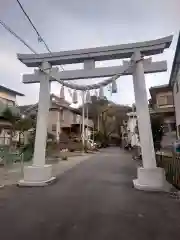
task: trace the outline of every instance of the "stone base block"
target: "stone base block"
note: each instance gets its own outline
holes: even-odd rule
[[[168,184],[165,178],[165,174],[164,169],[160,168],[156,167],[158,168],[147,169],[149,168],[138,168],[138,178],[134,180],[133,179],[134,187],[139,190],[152,191],[169,191],[171,186],[172,185]]]
[[[51,165],[37,166],[32,165],[24,168],[24,179],[20,180],[18,183],[19,186],[45,186],[53,182],[56,178],[52,176],[52,167]]]

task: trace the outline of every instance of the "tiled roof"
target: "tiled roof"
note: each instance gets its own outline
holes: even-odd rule
[[[25,95],[21,93],[11,89],[4,86],[0,85],[0,90],[3,90],[14,94],[19,96],[23,96]]]
[[[171,91],[172,89],[172,87],[168,84],[163,84],[165,85],[160,85],[154,86],[150,88],[149,87],[149,91],[151,95],[151,96],[156,93],[161,92]]]
[[[51,94],[51,103],[50,108],[53,109],[60,109],[58,108],[62,107],[66,109],[68,109],[73,112],[79,114],[81,114],[81,111],[79,109],[73,108],[69,105],[71,104],[65,100],[60,98],[53,94]],[[21,114],[26,113],[28,113],[32,111],[36,112],[37,111],[38,103],[31,105],[27,105],[19,106],[19,107]],[[53,101],[52,99],[54,98],[55,100]]]

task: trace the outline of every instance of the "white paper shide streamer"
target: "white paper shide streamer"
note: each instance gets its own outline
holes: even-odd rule
[[[113,80],[112,83],[112,93],[117,93],[117,85],[116,80]]]
[[[86,93],[86,103],[91,103],[91,97],[89,89]]]
[[[74,104],[77,104],[78,102],[77,90],[75,90],[73,91],[73,95],[72,99]]]
[[[100,99],[104,99],[104,91],[102,85],[99,90],[99,97]]]
[[[60,99],[65,99],[64,88],[64,86],[62,84],[60,91]]]

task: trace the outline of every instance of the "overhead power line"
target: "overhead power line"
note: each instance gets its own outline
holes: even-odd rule
[[[14,36],[28,48],[35,54],[37,54],[37,52],[31,47],[18,35],[8,26],[1,20],[0,19],[0,24],[9,32]]]
[[[37,55],[39,54],[24,40],[17,34],[6,24],[0,19],[0,24],[11,34],[16,38],[22,43],[32,52]],[[70,84],[69,81],[65,81],[69,84]],[[60,83],[64,85],[63,81]],[[63,67],[61,66],[63,70],[64,71]]]
[[[48,52],[51,53],[51,52],[48,46],[43,38],[40,34],[39,32],[32,21],[27,13],[23,7],[19,0],[16,0],[20,7],[23,12],[28,20],[35,31],[38,37],[38,41],[43,42]]]
[[[128,71],[132,66],[131,63],[122,73],[118,73],[108,79],[101,82],[102,83],[95,84],[88,86],[81,86],[77,84],[72,84],[67,81],[65,83],[63,80],[59,79],[54,79],[57,81],[61,84],[72,89],[83,90],[81,91],[96,89],[100,87],[101,86],[105,86],[109,84],[113,81],[120,77],[124,73]],[[20,41],[34,53],[34,54],[39,55],[36,51],[32,48],[19,36],[8,26],[1,20],[0,19],[0,24],[9,32]],[[45,74],[47,74],[44,70],[40,68]],[[50,73],[49,76],[53,78],[53,75],[52,77]]]
[[[19,0],[16,0],[24,14],[35,31],[38,37],[38,41],[40,42],[44,42],[43,43],[45,47],[49,53],[52,53],[50,49],[44,39],[39,32],[29,16],[28,13],[27,13]],[[64,67],[60,65],[61,69],[64,70]]]

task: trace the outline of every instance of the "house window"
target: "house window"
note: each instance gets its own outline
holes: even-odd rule
[[[64,113],[63,109],[61,110],[60,111],[60,121],[64,121]]]
[[[166,105],[166,96],[159,96],[158,100],[158,104],[159,106]]]
[[[172,95],[168,95],[167,98],[167,105],[173,105],[173,96]]]
[[[55,132],[56,130],[56,124],[52,124],[52,131]]]
[[[167,95],[165,96],[159,96],[158,101],[158,105],[160,106],[169,105],[173,105],[173,96],[171,95]]]
[[[78,115],[77,113],[76,118],[76,122],[77,124],[81,124],[81,115]]]
[[[14,106],[15,105],[14,101],[8,100],[7,101],[7,106]]]

